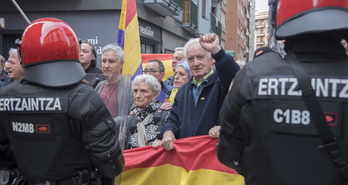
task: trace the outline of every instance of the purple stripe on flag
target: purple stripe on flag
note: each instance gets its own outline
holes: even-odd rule
[[[123,48],[124,36],[125,31],[120,29],[118,29],[117,44],[121,47]]]
[[[131,80],[135,80],[133,79],[138,75],[142,74],[142,64],[141,62],[138,68],[133,75],[131,79]]]

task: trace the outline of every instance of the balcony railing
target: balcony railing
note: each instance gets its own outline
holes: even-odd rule
[[[259,25],[256,25],[257,28],[262,28],[266,26],[263,24]]]
[[[181,6],[178,5],[175,1],[171,0],[144,0],[144,5],[154,11],[163,16],[177,16],[181,14],[182,10]]]
[[[171,0],[178,5],[178,6],[183,7],[183,0]]]
[[[190,0],[182,0],[183,16],[183,21],[182,19],[183,26],[182,24],[183,28],[184,29],[192,34],[196,32],[196,30],[198,23],[198,6]]]
[[[210,15],[211,19],[210,18],[211,26],[211,31],[215,33],[220,37],[221,37],[221,25],[220,21],[218,21],[215,15],[211,13],[211,17]]]

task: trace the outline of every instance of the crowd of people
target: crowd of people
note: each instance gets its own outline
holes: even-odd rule
[[[348,61],[346,52],[348,33],[348,21],[341,16],[348,16],[348,5],[338,0],[324,1],[328,4],[302,6],[308,11],[291,14],[285,10],[288,6],[294,10],[302,5],[300,1],[279,0],[270,2],[272,33],[270,40],[284,40],[285,55],[272,50],[272,46],[258,49],[251,62],[237,61],[221,47],[219,37],[212,32],[191,39],[182,47],[176,48],[172,60],[173,75],[165,79],[165,69],[162,61],[156,59],[147,61],[142,73],[131,80],[129,76],[121,74],[125,62],[123,49],[115,43],[108,44],[101,49],[100,69],[97,65],[97,55],[94,45],[85,41],[80,43],[70,26],[61,20],[50,18],[38,19],[26,28],[17,49],[11,48],[7,61],[0,54],[0,170],[18,169],[26,183],[20,185],[58,184],[69,185],[100,183],[113,185],[113,180],[124,168],[123,150],[146,146],[175,150],[174,140],[183,138],[204,135],[218,138],[217,155],[221,162],[244,176],[246,184],[341,184],[348,183],[347,163],[345,118],[346,110]],[[47,37],[62,35],[56,39],[47,39],[43,45],[35,35],[43,27],[52,31],[47,33]],[[313,16],[319,16],[332,24],[324,26],[323,21],[312,21]],[[59,49],[51,49],[57,42],[67,44]],[[43,55],[46,50],[57,52]],[[308,22],[308,28],[301,23]],[[32,162],[33,155],[38,161]],[[36,164],[49,164],[44,166]]]
[[[133,81],[126,75],[122,75],[122,68],[124,64],[124,53],[121,47],[112,43],[103,47],[101,51],[100,69],[97,65],[97,55],[94,45],[85,41],[79,42],[75,35],[71,35],[63,30],[69,30],[73,32],[69,25],[59,19],[49,18],[43,18],[35,21],[25,29],[18,48],[10,48],[8,61],[1,57],[1,87],[0,92],[2,96],[0,101],[4,102],[10,99],[21,99],[25,104],[18,108],[7,107],[0,110],[0,169],[6,169],[17,168],[25,180],[30,184],[35,184],[47,181],[54,183],[67,184],[71,183],[69,177],[76,174],[98,175],[91,180],[112,183],[112,177],[117,175],[123,170],[124,160],[122,154],[122,150],[146,146],[163,147],[167,150],[172,150],[175,139],[201,135],[208,135],[209,129],[219,125],[218,112],[228,91],[228,87],[236,73],[240,68],[231,56],[226,54],[219,44],[219,37],[215,34],[205,34],[196,39],[192,39],[183,47],[176,48],[172,60],[172,68],[175,74],[164,81],[165,71],[163,62],[157,59],[149,60],[143,70],[143,74],[136,76]],[[52,34],[66,35],[53,40],[49,40],[44,44],[38,44],[33,35],[41,29],[40,24],[52,29]],[[46,155],[38,161],[43,164],[50,160],[55,161],[45,168],[28,163],[30,157]],[[65,43],[62,48],[55,53],[43,54],[45,50],[49,51],[57,41]],[[63,172],[55,170],[65,167],[70,160],[77,160],[76,165],[71,166]],[[49,145],[55,150],[44,149],[39,151],[38,145],[44,146]],[[9,130],[7,124],[11,123],[19,125]],[[29,127],[34,129],[22,131],[18,127]],[[55,101],[52,105],[43,101],[48,99]],[[39,108],[34,104],[39,100],[43,103]],[[64,27],[58,31],[53,29],[56,25]],[[27,49],[30,42],[35,50]],[[78,175],[77,179],[83,181],[84,177]],[[24,154],[28,147],[33,147],[30,151]],[[62,155],[70,159],[62,161]],[[41,135],[47,132],[51,135]],[[75,153],[71,157],[68,153]]]

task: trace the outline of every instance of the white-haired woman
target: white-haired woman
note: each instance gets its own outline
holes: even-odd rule
[[[161,110],[160,107],[161,103],[156,98],[159,94],[161,90],[161,86],[156,78],[151,75],[143,74],[135,77],[132,87],[133,91],[134,98],[134,102],[136,106],[136,113],[130,117],[129,121],[128,140],[127,138],[125,149],[135,148],[138,147],[151,145],[155,142],[161,142],[157,139],[160,133],[165,120],[169,112],[168,110]]]

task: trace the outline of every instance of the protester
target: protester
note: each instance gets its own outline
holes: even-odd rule
[[[13,48],[11,48],[9,52],[9,57],[7,61],[6,70],[8,74],[8,77],[14,81],[18,79],[22,79],[23,77],[23,69],[21,61],[19,59],[18,54],[18,50]]]
[[[0,88],[0,144],[0,163],[7,166],[0,166],[0,169],[15,170],[9,175],[10,182],[7,184],[26,184],[30,185],[49,184],[73,185],[82,184],[88,185],[95,184],[100,184],[100,174],[105,179],[110,178],[110,183],[124,168],[124,159],[117,138],[118,134],[114,130],[115,123],[100,97],[91,86],[81,82],[85,74],[79,62],[79,42],[73,30],[66,22],[53,18],[41,18],[33,22],[24,30],[19,47],[24,69],[23,74],[24,79],[18,79],[6,86]],[[13,55],[9,59],[12,64]],[[15,73],[11,70],[9,74]],[[19,174],[15,173],[17,168]]]
[[[188,64],[186,61],[183,61],[179,63],[178,64],[175,71],[174,78],[174,88],[171,93],[169,97],[165,100],[171,103],[174,103],[174,99],[178,91],[178,89],[190,80],[192,76],[192,73]]]
[[[102,73],[102,70],[97,67],[97,53],[94,45],[91,43],[87,41],[83,41],[81,42],[80,61],[81,65],[85,71],[86,72],[86,76],[84,78],[87,82],[88,83],[92,85],[97,85],[91,83],[97,79],[101,80],[105,80],[105,79],[101,73]]]
[[[3,69],[6,73],[7,74],[8,73],[7,70],[8,61],[6,59],[5,62]]]
[[[185,58],[186,58],[189,64],[193,77],[190,81],[181,87],[177,94],[170,113],[162,130],[163,137],[161,145],[167,150],[170,150],[174,148],[173,143],[175,139],[208,134],[209,129],[219,124],[218,115],[224,99],[228,91],[229,86],[233,78],[240,68],[231,55],[226,55],[224,51],[219,44],[219,37],[215,34],[211,33],[209,34],[201,35],[200,38],[192,39],[187,42],[184,47]],[[216,71],[213,67],[215,61]]]
[[[1,54],[0,56],[0,61],[1,63],[0,64],[2,65],[2,69],[1,67],[2,71],[5,65],[6,60]]]
[[[80,60],[81,65],[87,74],[88,73],[102,73],[102,71],[98,68],[97,67],[97,54],[94,45],[86,41],[82,41],[81,45]]]
[[[169,98],[169,96],[171,92],[174,87],[169,85],[165,84],[162,80],[165,75],[165,69],[163,64],[162,61],[155,59],[153,60],[149,60],[146,65],[144,71],[143,69],[143,74],[149,74],[155,77],[161,85],[161,91],[157,99],[158,100],[163,103],[168,96]]]
[[[348,45],[346,40],[344,39],[342,39],[341,42],[342,45],[345,49],[347,56],[348,54]]]
[[[106,80],[102,81],[98,83],[95,89],[99,94],[106,105],[112,116],[114,118],[118,116],[124,116],[129,114],[133,101],[131,86],[131,80],[126,78],[122,76],[122,69],[124,62],[124,53],[121,47],[115,44],[109,44],[104,46],[102,50],[101,63],[103,75],[105,76]]]
[[[134,100],[137,110],[135,115],[130,116],[128,125],[129,124],[127,144],[126,149],[134,148],[138,147],[151,145],[155,142],[160,142],[157,139],[160,133],[165,120],[169,112],[168,110],[164,110],[160,109],[161,102],[156,99],[160,92],[161,86],[156,78],[151,75],[139,75],[135,77],[133,84]]]
[[[0,87],[7,85],[13,81],[8,77],[8,76],[6,71],[4,70],[5,66],[5,62],[6,62],[5,58],[1,55],[0,56]]]
[[[175,48],[175,51],[172,58],[172,69],[175,74],[176,68],[178,63],[184,60],[184,50],[183,52],[184,48],[182,47],[179,47]],[[169,77],[163,82],[166,84],[172,86],[174,86],[173,81],[174,83],[174,76],[176,75],[173,75]]]
[[[323,0],[316,4],[311,0],[279,0],[273,2],[270,7],[271,38],[270,43],[275,43],[271,40],[280,40],[285,39],[285,50],[287,54],[284,59],[279,53],[270,51],[257,57],[246,65],[235,77],[232,88],[225,100],[220,114],[221,130],[217,152],[219,160],[227,166],[236,170],[245,177],[245,184],[272,185],[306,185],[310,184],[331,185],[342,185],[348,182],[347,176],[348,142],[346,125],[347,103],[348,59],[344,49],[340,43],[341,39],[348,38],[348,6],[347,1],[333,0]]]

